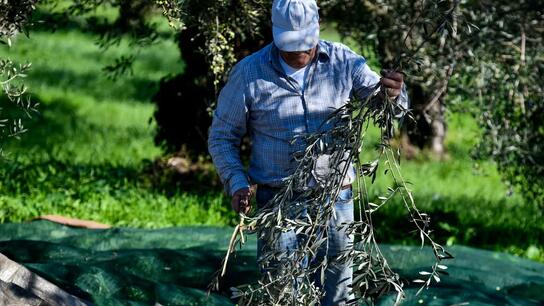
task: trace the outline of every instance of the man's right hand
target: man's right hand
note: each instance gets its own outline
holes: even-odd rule
[[[233,194],[231,202],[232,209],[238,213],[242,213],[247,214],[250,212],[251,208],[250,199],[251,201],[251,190],[248,188],[243,188],[238,190]]]
[[[396,100],[401,93],[402,88],[404,83],[404,74],[401,72],[390,70],[384,69],[381,71],[382,77],[380,80],[382,86],[386,93],[392,100]]]

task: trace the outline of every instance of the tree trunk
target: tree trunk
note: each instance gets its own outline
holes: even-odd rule
[[[401,128],[402,134],[402,144],[406,154],[407,158],[413,158],[418,151],[422,149],[428,149],[439,158],[443,158],[445,155],[444,141],[446,136],[447,127],[444,115],[445,111],[443,100],[443,94],[437,97],[435,93],[427,93],[420,85],[414,84],[409,86],[411,102],[412,114],[413,120],[407,120],[405,125]],[[432,94],[435,94],[434,99]]]
[[[153,4],[153,2],[145,0],[119,0],[119,16],[117,21],[117,25],[124,31],[134,30],[143,27],[145,23],[145,19],[147,14],[150,10]]]

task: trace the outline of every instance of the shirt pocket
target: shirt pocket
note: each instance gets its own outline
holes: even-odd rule
[[[276,86],[264,86],[256,95],[251,108],[251,126],[260,132],[278,138],[289,141],[294,135],[305,132],[304,108],[303,110],[301,97],[283,88]]]

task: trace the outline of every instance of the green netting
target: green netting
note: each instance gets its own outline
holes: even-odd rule
[[[212,274],[220,266],[232,229],[204,227],[190,227],[153,230],[130,229],[90,230],[72,228],[45,221],[38,221],[24,224],[0,224],[0,252],[22,264],[71,293],[100,305],[218,305],[233,305],[228,298],[228,287],[255,281],[258,275],[256,267],[254,238],[249,240],[248,244],[232,263],[223,283],[223,291],[207,297],[206,289]],[[450,249],[457,259],[448,262],[450,277],[444,277],[440,283],[416,297],[417,287],[407,288],[408,300],[402,305],[544,305],[544,265],[505,254],[464,247],[454,247]],[[415,279],[419,271],[431,265],[433,261],[429,249],[383,245],[383,250],[391,265],[406,279]],[[391,305],[392,299],[381,300],[378,305]]]

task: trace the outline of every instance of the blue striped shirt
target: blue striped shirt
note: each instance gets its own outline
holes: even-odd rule
[[[303,144],[291,142],[295,135],[303,133],[312,133],[324,128],[322,124],[334,110],[342,106],[353,96],[362,99],[373,93],[373,89],[380,79],[379,75],[370,69],[362,56],[356,54],[344,45],[321,40],[318,45],[316,58],[311,62],[305,81],[304,92],[295,80],[287,76],[281,66],[278,48],[272,43],[244,59],[234,66],[229,76],[228,81],[220,93],[209,134],[208,147],[214,163],[227,192],[231,195],[239,189],[249,187],[250,183],[278,186],[295,170],[296,163],[291,157],[293,153],[303,149]],[[251,150],[249,172],[245,170],[240,158],[240,146],[242,138],[247,132],[250,136]],[[398,102],[405,110],[408,105],[407,90],[403,89]]]

